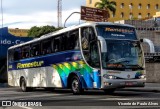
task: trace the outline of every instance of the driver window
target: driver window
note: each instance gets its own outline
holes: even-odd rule
[[[82,28],[81,33],[81,38],[82,48],[84,57],[88,63],[89,59],[89,33],[88,28]]]

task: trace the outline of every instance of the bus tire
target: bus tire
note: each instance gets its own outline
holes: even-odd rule
[[[27,87],[26,82],[24,78],[22,78],[20,82],[20,86],[22,91],[25,92],[31,91],[33,89],[31,87]]]
[[[54,91],[55,89],[56,88],[49,87],[44,89],[47,91]]]
[[[104,93],[107,94],[113,94],[116,89],[104,89]]]
[[[84,90],[83,91],[81,83],[78,77],[76,76],[75,75],[72,79],[71,84],[71,88],[74,95],[82,94]]]

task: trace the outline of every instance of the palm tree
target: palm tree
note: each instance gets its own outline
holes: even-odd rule
[[[99,0],[102,2],[97,2],[95,3],[95,7],[100,8],[98,9],[103,9],[107,11],[109,13],[110,10],[114,15],[116,11],[116,2],[115,1],[105,0]],[[110,13],[109,16],[110,18]]]

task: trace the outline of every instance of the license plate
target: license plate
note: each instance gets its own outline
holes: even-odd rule
[[[133,82],[125,82],[125,85],[128,86],[132,86],[133,84]]]

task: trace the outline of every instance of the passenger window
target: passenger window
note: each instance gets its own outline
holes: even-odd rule
[[[20,48],[16,48],[14,51],[14,60],[16,61],[20,59],[21,59],[21,49]]]
[[[53,52],[57,52],[61,51],[61,47],[60,49],[61,45],[61,43],[60,36],[55,37],[53,40],[54,40],[53,43],[54,41],[53,46],[54,49]]]
[[[77,30],[73,30],[75,31],[71,31],[69,34],[68,39],[68,49],[70,50],[75,49],[79,49],[79,39],[78,41],[79,37],[79,31]]]
[[[8,50],[8,58],[9,62],[15,61],[14,60],[14,50],[12,49],[10,50]]]
[[[49,54],[52,52],[51,39],[48,39],[42,42],[42,46],[41,51],[42,55]]]
[[[36,43],[36,44],[31,45],[31,57],[38,56],[40,55],[40,43]]]
[[[21,57],[22,59],[30,57],[29,54],[30,56],[30,47],[29,46],[26,46],[22,47],[22,53]]]
[[[61,40],[62,42],[61,47],[61,51],[63,51],[68,50],[68,48],[67,43],[68,45],[67,41],[68,43],[68,38],[67,34],[65,34],[61,36]]]

